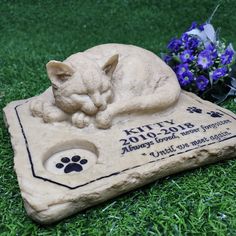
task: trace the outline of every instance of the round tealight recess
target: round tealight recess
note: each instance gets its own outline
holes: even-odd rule
[[[53,154],[48,158],[46,160],[44,163],[46,170],[54,174],[62,175],[75,174],[80,174],[96,164],[97,158],[97,153],[87,149],[81,148],[73,148],[59,151]]]

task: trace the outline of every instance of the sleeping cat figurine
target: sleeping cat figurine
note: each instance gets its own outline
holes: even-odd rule
[[[52,89],[50,101],[46,102],[36,98],[30,104],[30,110],[34,116],[42,117],[45,122],[52,122],[69,121],[75,126],[82,129],[92,123],[98,128],[106,129],[110,127],[114,118],[120,115],[129,114],[161,111],[171,106],[177,101],[180,94],[180,87],[174,72],[161,59],[151,52],[136,46],[117,44],[104,44],[92,48],[72,55],[62,62],[52,60],[46,64],[48,76],[51,81]]]

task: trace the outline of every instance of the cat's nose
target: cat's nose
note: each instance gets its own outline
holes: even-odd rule
[[[96,107],[98,107],[98,108],[103,105],[102,99],[101,99],[99,94],[94,94],[93,97],[93,101]]]
[[[99,108],[100,107],[104,104],[100,101],[96,102],[95,101],[95,106]]]

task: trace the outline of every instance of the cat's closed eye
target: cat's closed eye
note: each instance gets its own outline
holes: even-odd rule
[[[58,86],[54,84],[52,84],[53,89],[58,90]]]

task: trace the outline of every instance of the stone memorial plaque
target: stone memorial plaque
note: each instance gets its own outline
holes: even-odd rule
[[[6,123],[9,128],[15,155],[14,160],[16,173],[27,213],[35,220],[43,224],[48,224],[59,220],[65,217],[168,175],[207,164],[235,157],[236,145],[236,116],[231,112],[201,99],[193,94],[181,91],[179,87],[174,74],[165,63],[157,59],[159,74],[158,81],[152,85],[150,81],[140,87],[137,76],[145,78],[145,74],[153,74],[148,63],[143,68],[139,58],[128,55],[128,70],[122,63],[126,64],[127,56],[122,58],[122,48],[129,52],[137,50],[145,58],[157,56],[147,51],[133,46],[111,44],[96,47],[87,51],[87,55],[97,59],[105,74],[113,79],[121,78],[125,75],[132,77],[123,87],[113,82],[113,98],[110,102],[107,93],[109,89],[105,88],[100,97],[96,92],[91,92],[91,86],[98,90],[110,85],[98,86],[93,72],[93,80],[77,85],[73,80],[76,66],[72,63],[61,63],[54,61],[49,62],[47,66],[48,74],[52,82],[52,86],[39,96],[24,100],[12,102],[4,110]],[[90,88],[88,98],[85,91],[80,90],[84,85]],[[84,56],[75,54],[76,58],[69,59],[76,62]],[[108,55],[100,52],[104,48],[108,48]],[[89,77],[86,71],[79,76]],[[113,57],[107,62],[103,57],[109,58],[109,54]],[[64,74],[73,78],[71,80],[66,77],[62,78]],[[168,81],[168,74],[172,77],[173,81]],[[130,81],[135,80],[136,88]],[[126,89],[123,95],[119,90]],[[81,66],[89,65],[87,61]],[[69,91],[65,89],[72,84]],[[111,54],[119,54],[119,63],[118,57]],[[120,97],[115,97],[116,91]],[[74,65],[70,69],[68,65]],[[161,83],[162,77],[165,82]]]

